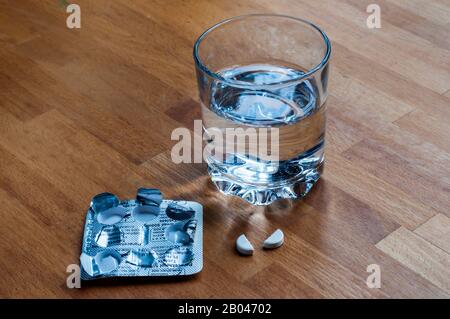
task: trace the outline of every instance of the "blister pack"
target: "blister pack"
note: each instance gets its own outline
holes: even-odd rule
[[[82,271],[81,276],[82,280],[89,280],[108,277],[126,277],[171,276],[190,275],[200,272],[203,266],[202,237],[202,207],[198,202],[164,200],[161,193],[158,189],[140,188],[137,193],[136,199],[120,201],[114,194],[108,193],[97,194],[92,200],[90,207],[87,213],[80,259]]]

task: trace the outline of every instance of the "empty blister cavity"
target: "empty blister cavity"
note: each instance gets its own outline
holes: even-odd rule
[[[110,225],[112,226],[104,226],[101,231],[97,234],[95,240],[98,246],[102,247],[106,247],[120,244],[122,239],[122,233],[120,229],[120,228],[115,225]]]
[[[194,255],[191,248],[188,246],[179,246],[181,247],[172,248],[167,251],[164,256],[163,261],[165,265],[172,267],[184,266],[190,264],[194,258]]]
[[[263,248],[268,249],[272,249],[280,247],[284,242],[284,236],[283,232],[279,229],[278,229],[273,233],[265,240],[263,244]]]
[[[82,253],[80,257],[80,262],[82,267],[87,274],[92,277],[98,276],[100,272],[98,267],[96,263],[95,262],[94,257],[90,256],[85,253]]]
[[[177,223],[172,225],[167,228],[165,234],[166,239],[174,243],[187,244],[192,243],[193,239],[189,233],[186,228],[187,223],[179,222]]]
[[[112,272],[118,268],[121,261],[121,255],[117,251],[113,250],[105,250],[98,253],[93,257],[88,255],[84,252],[80,257],[80,261],[82,266],[86,273],[93,277],[105,274]]]
[[[127,209],[123,207],[114,207],[101,212],[97,215],[97,221],[102,224],[109,225],[115,224],[121,221],[127,214]]]
[[[114,207],[117,207],[120,203],[118,198],[114,194],[108,193],[102,193],[93,197],[91,201],[91,207],[95,213],[98,213]]]
[[[244,234],[243,234],[239,236],[236,241],[236,248],[238,252],[244,255],[252,255],[254,250],[254,249],[252,245],[249,240],[248,240]]]
[[[105,250],[100,252],[96,255],[94,259],[96,264],[97,264],[99,271],[100,274],[106,274],[111,272],[117,269],[121,261],[121,256],[117,251],[113,250]]]
[[[170,218],[176,220],[185,220],[194,217],[195,213],[193,209],[189,207],[185,207],[174,202],[168,205],[166,209],[166,215]]]
[[[195,237],[195,233],[197,226],[197,220],[193,219],[186,222],[186,223],[183,228],[184,228],[185,232],[188,234],[191,239],[191,241],[194,241]]]
[[[132,215],[134,219],[143,223],[148,223],[158,217],[160,210],[160,205],[162,201],[162,195],[159,189],[155,189],[139,188],[137,193],[136,200],[140,205],[134,208],[132,212]]]
[[[111,225],[120,222],[127,214],[127,209],[119,205],[119,199],[114,194],[108,193],[97,194],[92,200],[91,203],[91,208],[97,216],[97,221],[102,224]]]
[[[141,205],[143,206],[138,206],[133,209],[132,213],[132,217],[136,220],[143,223],[148,223],[157,218],[159,214],[160,208],[159,206],[155,206]]]
[[[159,189],[149,188],[139,188],[137,192],[136,201],[142,205],[160,206],[162,202],[163,198],[161,191]]]
[[[128,255],[126,261],[131,264],[136,266],[145,267],[152,267],[156,264],[157,260],[157,254],[153,250],[137,249],[136,250],[132,250]]]

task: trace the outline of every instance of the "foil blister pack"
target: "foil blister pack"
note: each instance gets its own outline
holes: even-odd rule
[[[203,266],[202,237],[202,207],[198,202],[185,201],[164,200],[160,191],[156,189],[139,188],[136,199],[120,201],[114,194],[108,193],[97,194],[92,200],[90,207],[87,213],[80,259],[82,271],[81,276],[82,280],[89,280],[108,277],[126,277],[175,276],[190,275],[200,272]]]

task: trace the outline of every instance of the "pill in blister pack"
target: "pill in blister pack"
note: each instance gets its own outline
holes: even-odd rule
[[[139,188],[136,199],[120,201],[113,193],[103,193],[95,196],[92,200],[86,219],[80,260],[82,268],[81,279],[86,280],[109,277],[156,276],[169,276],[190,275],[200,272],[203,265],[202,242],[202,207],[199,203],[188,201],[182,201],[164,200],[160,191],[156,189]]]

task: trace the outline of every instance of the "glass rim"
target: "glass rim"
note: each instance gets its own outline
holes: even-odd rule
[[[263,14],[249,14],[237,16],[220,21],[204,31],[195,42],[193,50],[193,55],[196,65],[199,69],[215,79],[229,84],[236,87],[251,88],[255,87],[255,84],[246,84],[241,81],[232,80],[225,78],[218,73],[211,70],[202,62],[198,54],[200,45],[205,37],[214,30],[227,23],[251,17],[271,17],[291,19],[309,26],[318,31],[321,36],[326,47],[326,51],[320,63],[313,67],[303,74],[294,78],[274,83],[268,84],[258,85],[258,87],[266,87],[283,86],[287,84],[292,84],[303,81],[324,67],[328,62],[331,55],[331,43],[326,33],[313,23],[307,20],[287,15],[279,14]]]

